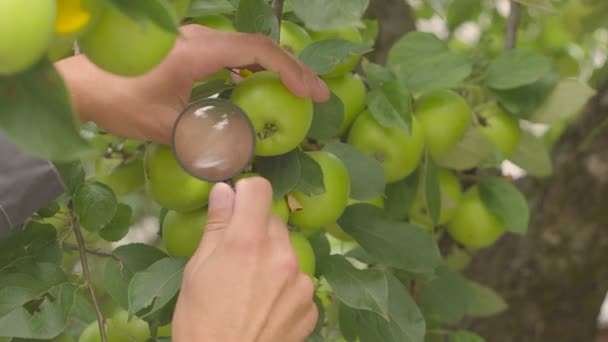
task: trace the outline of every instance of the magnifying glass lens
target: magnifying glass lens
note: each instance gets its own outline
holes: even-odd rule
[[[173,144],[174,154],[183,168],[194,177],[211,182],[225,181],[236,176],[251,162],[255,148],[255,132],[249,119],[241,109],[229,100],[217,99],[202,99],[191,104],[181,113],[176,122],[173,131]]]

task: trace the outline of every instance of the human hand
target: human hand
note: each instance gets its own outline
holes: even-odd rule
[[[303,342],[312,333],[318,318],[318,311],[313,301],[314,287],[311,278],[299,271],[297,258],[290,242],[287,228],[280,219],[270,214],[272,191],[269,183],[263,177],[241,179],[236,185],[236,194],[227,184],[219,183],[213,188],[210,198],[208,223],[201,243],[197,251],[187,264],[179,297],[173,318],[173,341],[178,342],[205,341],[240,342],[258,341],[267,342]]]
[[[329,92],[325,84],[307,67],[267,37],[259,34],[217,31],[198,25],[186,25],[181,28],[181,34],[170,54],[152,71],[142,76],[130,78],[117,76],[104,71],[94,65],[83,55],[71,57],[56,63],[57,68],[65,79],[82,122],[94,121],[105,130],[115,135],[142,141],[148,140],[169,144],[173,125],[180,112],[187,106],[193,84],[226,67],[236,68],[252,65],[257,65],[280,74],[283,84],[297,96],[311,98],[315,101],[323,102],[329,99]]]

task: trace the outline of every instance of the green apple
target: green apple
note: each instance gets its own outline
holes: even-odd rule
[[[439,169],[437,175],[440,191],[441,200],[440,205],[440,215],[438,224],[441,225],[445,224],[453,218],[457,211],[462,195],[462,191],[460,183],[458,179],[451,171],[444,169]],[[413,221],[425,227],[432,227],[433,223],[427,209],[426,203],[425,187],[420,183],[417,195],[410,209],[409,218]]]
[[[506,113],[496,104],[492,104],[485,107],[478,113],[479,121],[479,128],[484,135],[494,144],[505,158],[509,158],[517,146],[518,146],[521,134],[521,131],[518,120]]]
[[[353,42],[353,43],[362,44],[362,37],[360,31],[355,27],[343,27],[339,28],[319,31],[311,31],[310,35],[314,41],[333,39],[341,39]],[[339,63],[333,71],[323,76],[327,77],[337,77],[345,74],[353,70],[360,60],[362,56],[358,55],[351,55],[348,59],[348,61],[343,63]]]
[[[193,20],[193,23],[208,27],[216,30],[229,32],[233,32],[237,31],[234,25],[231,20],[227,17],[219,14],[209,15],[200,17]]]
[[[397,127],[383,127],[375,120],[369,111],[365,111],[357,117],[350,130],[348,137],[348,143],[352,145],[361,152],[374,158],[381,162],[384,169],[386,181],[392,183],[401,180],[413,172],[421,162],[424,150],[424,139],[423,132],[416,118],[412,116],[411,136],[404,129]]]
[[[110,173],[103,174],[97,178],[98,181],[109,186],[117,196],[124,196],[134,192],[144,187],[145,183],[144,170],[144,163],[142,158],[137,158],[137,159],[118,167]],[[100,158],[97,163],[103,160]]]
[[[169,255],[177,257],[191,257],[196,251],[201,241],[208,218],[207,209],[201,209],[185,213],[181,213],[173,211],[168,212],[164,219],[162,227],[162,234],[165,248]]]
[[[281,20],[280,37],[280,46],[286,49],[290,52],[297,56],[306,46],[312,42],[312,39],[309,34],[305,29],[298,25],[292,22],[285,20]]]
[[[353,241],[353,238],[345,232],[337,222],[335,222],[325,227],[325,231],[332,236],[339,240],[347,242],[349,241]],[[378,196],[366,201],[362,201],[351,199],[349,199],[347,203],[347,207],[359,203],[365,203],[373,205],[380,208],[384,208],[384,200],[382,196]]]
[[[342,161],[332,154],[322,151],[307,152],[307,154],[318,163],[323,173],[323,179],[325,187],[325,191],[323,194],[310,196],[298,191],[292,192],[292,196],[299,202],[301,208],[291,213],[290,218],[290,222],[301,229],[305,235],[312,235],[328,225],[335,222],[342,214],[347,204],[350,193],[350,180],[348,172]]]
[[[355,119],[365,108],[367,95],[365,86],[360,77],[352,73],[348,73],[342,76],[333,78],[324,78],[324,80],[330,90],[341,100],[344,106],[344,117],[340,128],[339,135],[341,136],[345,134],[347,130]]]
[[[474,186],[465,192],[460,203],[460,206],[455,215],[448,224],[448,231],[453,239],[469,249],[475,250],[490,246],[504,233],[504,228],[498,220],[485,206],[479,196],[478,187]]]
[[[271,208],[271,212],[275,215],[281,218],[284,222],[288,222],[290,210],[287,201],[285,197],[282,197],[278,199],[273,199]],[[251,172],[248,173],[244,173],[234,178],[235,183],[244,178],[257,177],[261,175]]]
[[[137,317],[133,317],[129,322],[128,316],[128,312],[124,310],[122,310],[106,320],[106,336],[108,342],[145,342],[151,337],[148,323]],[[97,321],[93,321],[84,330],[79,338],[78,342],[100,342],[101,338]]]
[[[240,107],[249,117],[256,131],[257,140],[255,153],[259,156],[272,156],[286,153],[294,149],[304,140],[312,122],[313,114],[313,108],[312,101],[307,98],[301,98],[293,94],[285,87],[276,73],[269,71],[260,71],[246,78],[236,86],[230,97],[231,101]]]
[[[164,326],[160,326],[157,331],[157,337],[171,337],[172,335],[172,324],[168,324]]]
[[[150,145],[146,151],[144,164],[145,168],[146,184],[147,189],[152,199],[162,206],[169,209],[182,212],[186,212],[201,208],[207,205],[210,193],[213,183],[206,182],[193,177],[184,170],[176,159],[171,148],[165,145]]]
[[[46,52],[53,37],[57,12],[56,0],[26,1],[22,0],[1,0],[0,5],[0,76],[7,76],[23,72],[38,62]]]
[[[301,233],[293,231],[290,231],[289,234],[290,241],[298,260],[298,264],[300,271],[306,274],[311,277],[314,277],[315,270],[316,266],[316,262],[313,248],[312,247],[306,236]]]
[[[415,115],[422,127],[424,133],[425,141],[431,156],[434,158],[438,158],[446,154],[456,145],[472,122],[472,117],[470,109],[467,103],[463,97],[452,91],[448,90],[439,90],[423,94],[417,102],[416,105]]]
[[[104,70],[121,76],[139,76],[148,72],[158,65],[170,52],[176,42],[176,35],[168,32],[161,28],[150,19],[142,18],[140,22],[132,18],[113,5],[106,4],[97,22],[79,41],[81,49],[91,61]]]

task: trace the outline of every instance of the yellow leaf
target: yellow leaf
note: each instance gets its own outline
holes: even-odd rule
[[[57,0],[58,14],[56,22],[56,32],[60,34],[64,34],[77,32],[84,28],[88,24],[91,19],[91,15],[82,8],[81,0]]]

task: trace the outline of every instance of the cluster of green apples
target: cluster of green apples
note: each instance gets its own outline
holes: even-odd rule
[[[165,58],[174,45],[178,36],[163,29],[150,19],[134,19],[106,0],[41,0],[37,1],[3,0],[0,4],[0,30],[3,34],[0,38],[0,76],[8,76],[24,72],[45,58],[55,61],[69,56],[76,40],[84,54],[95,64],[106,71],[123,76],[139,76],[151,70]],[[177,22],[185,15],[191,0],[171,0],[165,3],[167,10]],[[28,13],[30,20],[22,21],[23,13]]]

